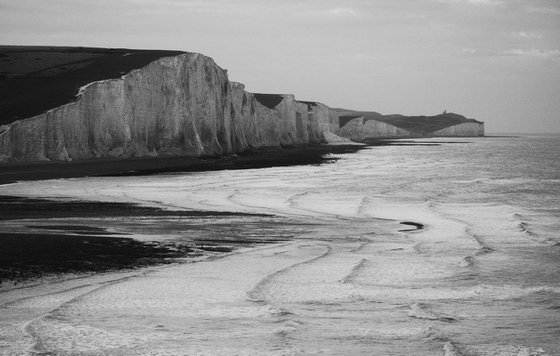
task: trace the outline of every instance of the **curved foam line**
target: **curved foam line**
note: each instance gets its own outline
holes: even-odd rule
[[[61,294],[75,290],[82,289],[80,288],[85,288],[95,285],[92,283],[85,283],[87,284],[72,287],[70,288],[42,294],[23,297],[15,300],[12,300],[1,305],[0,304],[0,308],[8,308],[12,305],[36,298],[39,298]],[[22,289],[27,288],[31,288],[39,286],[40,284],[35,285],[27,286],[21,288]],[[86,279],[91,276],[81,277],[75,278],[78,279]],[[76,280],[74,279],[70,279],[64,281]],[[20,289],[17,288],[10,291]],[[100,283],[95,283],[98,284]]]
[[[372,243],[371,241],[367,242],[364,242],[362,243],[357,247],[350,250],[348,251],[351,252],[357,252],[361,250]]]
[[[481,239],[481,237],[475,234],[471,234],[469,228],[467,228],[467,233],[469,233],[474,240],[479,244],[480,248],[477,252],[463,258],[459,264],[462,267],[471,267],[475,265],[476,261],[476,257],[497,251],[486,244],[486,242]]]
[[[357,210],[357,214],[358,216],[362,216],[364,211],[366,207],[366,202],[368,201],[368,197],[366,196],[364,196],[361,201],[359,205]]]
[[[446,342],[442,347],[444,356],[466,356],[461,352],[460,352],[458,348],[451,342]]]
[[[459,264],[462,267],[472,267],[475,263],[476,261],[474,256],[472,255],[466,256],[468,257],[463,258]]]
[[[260,281],[250,290],[247,292],[248,300],[253,302],[260,303],[265,302],[265,299],[263,295],[265,285],[278,276],[290,270],[302,265],[308,264],[325,257],[329,255],[333,251],[331,247],[327,245],[325,251],[320,255],[304,261],[300,262],[294,264],[279,270],[271,273],[267,275]]]
[[[252,205],[244,203],[239,202],[235,197],[240,194],[243,193],[236,189],[233,193],[229,194],[226,198],[228,201],[234,204],[243,208],[247,208],[252,209],[252,210],[257,209],[260,211],[265,210],[276,215],[283,216],[295,215],[293,214],[289,214],[283,211],[274,208],[263,206],[256,205]]]
[[[55,318],[54,314],[60,312],[73,303],[78,302],[87,296],[95,292],[123,281],[131,279],[145,274],[145,272],[137,275],[127,276],[119,279],[113,280],[100,284],[98,287],[88,291],[75,297],[63,302],[56,307],[37,317],[27,322],[22,328],[34,341],[30,347],[28,352],[37,353],[42,353],[47,352],[42,344],[41,336],[33,330],[33,324],[48,317]]]
[[[56,307],[48,311],[29,321],[23,326],[22,330],[32,338],[33,342],[29,347],[29,352],[37,353],[49,351],[43,349],[41,336],[33,330],[33,324],[43,319],[50,317],[56,319],[55,314],[62,311],[73,303],[78,302],[84,298],[102,289],[137,277],[143,276],[163,269],[172,268],[180,263],[175,264],[155,267],[145,271],[124,277],[96,283],[83,285],[49,293],[31,296],[8,302],[3,305],[4,308],[10,304],[14,304],[25,300],[59,294],[82,288],[92,287],[98,285],[97,287],[68,300],[63,302]],[[247,251],[238,251],[218,256],[214,258],[210,257],[203,260],[190,262],[188,263],[206,262],[230,256],[266,250],[288,245],[290,243],[285,243],[272,246],[257,247]],[[312,260],[317,259],[331,252],[329,247],[327,251],[323,255],[313,258]]]
[[[364,267],[369,261],[368,259],[362,259],[351,269],[350,273],[341,279],[340,282],[344,284],[350,284],[355,283],[355,280],[358,274]]]
[[[413,318],[429,320],[440,321],[449,323],[457,321],[457,319],[453,317],[446,314],[431,310],[429,307],[421,303],[415,303],[410,306],[410,310],[408,314],[409,317]]]
[[[470,233],[470,228],[466,230],[476,242],[480,245],[480,249],[486,251],[486,253],[494,251],[496,251],[486,243],[479,235],[473,234]]]

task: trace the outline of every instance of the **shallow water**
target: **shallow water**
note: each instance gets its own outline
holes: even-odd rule
[[[0,194],[10,194],[133,202],[171,208],[275,214],[288,225],[301,226],[292,240],[271,245],[239,250],[223,257],[202,262],[152,269],[127,276],[105,276],[0,294],[3,305],[0,352],[7,354],[22,352],[52,352],[56,354],[262,354],[497,355],[559,355],[560,347],[560,137],[553,136],[511,138],[427,139],[418,141],[441,145],[375,147],[344,156],[335,164],[121,178],[87,178],[24,183],[0,187]],[[422,229],[401,222],[423,224]]]

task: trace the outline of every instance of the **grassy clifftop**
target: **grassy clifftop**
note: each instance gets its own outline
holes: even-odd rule
[[[18,120],[34,116],[61,105],[73,101],[80,87],[92,82],[106,79],[117,78],[135,69],[143,67],[153,61],[163,57],[179,55],[183,51],[113,49],[78,47],[15,46],[0,46],[0,125],[8,124]]]

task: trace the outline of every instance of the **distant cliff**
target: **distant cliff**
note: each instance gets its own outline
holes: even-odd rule
[[[387,136],[392,137],[427,135],[466,135],[477,136],[483,134],[483,124],[459,117],[445,118],[429,132],[408,129],[404,117],[386,117],[376,113],[363,113],[330,108],[318,102],[296,101],[292,94],[255,94],[245,91],[242,84],[229,81],[225,70],[216,65],[212,59],[201,54],[166,52],[148,53],[125,50],[109,52],[105,51],[74,58],[71,64],[47,66],[35,71],[29,69],[23,74],[2,77],[1,89],[7,92],[22,85],[26,80],[33,84],[37,72],[55,82],[61,76],[66,91],[49,93],[52,105],[65,101],[65,104],[44,110],[50,103],[43,100],[39,106],[32,96],[24,99],[13,94],[3,97],[0,133],[0,161],[82,160],[96,158],[123,158],[153,156],[216,156],[242,152],[261,147],[301,145],[343,140],[335,135],[359,141],[371,137]],[[69,97],[69,88],[77,86],[74,78],[80,78],[82,86],[76,99]],[[87,81],[97,77],[102,68],[112,68],[107,76],[113,79]],[[17,119],[28,112],[38,112],[34,117]],[[51,58],[53,53],[42,49],[44,58]],[[124,58],[127,64],[113,65]],[[126,58],[136,56],[134,60]]]
[[[362,141],[368,138],[387,137],[405,137],[412,136],[410,132],[406,130],[384,122],[376,120],[367,120],[362,116],[354,118],[350,118],[342,116],[342,120],[350,120],[346,122],[336,131],[338,135],[356,141]]]
[[[453,113],[444,113],[433,116],[382,115],[375,112],[360,112],[338,109],[339,121],[339,126],[335,133],[341,136],[349,138],[353,140],[362,141],[368,138],[389,137],[421,137],[454,136],[466,136],[471,137],[484,136],[484,123]]]
[[[464,123],[458,124],[451,126],[432,132],[431,131],[431,136],[439,136],[450,137],[457,136],[461,137],[484,136],[484,123],[480,122],[466,122]]]

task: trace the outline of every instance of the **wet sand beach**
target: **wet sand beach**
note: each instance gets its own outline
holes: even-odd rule
[[[68,200],[54,200],[4,195],[0,197],[0,221],[12,221],[0,230],[0,282],[5,286],[33,284],[37,279],[46,277],[64,279],[66,275],[113,271],[173,262],[217,253],[230,252],[236,247],[281,241],[287,237],[280,233],[260,238],[247,234],[255,229],[270,230],[271,219],[265,222],[267,215],[188,210],[170,210],[125,202],[95,201]],[[117,177],[140,176],[234,169],[244,169],[313,164],[323,164],[336,161],[330,154],[355,152],[364,147],[359,145],[317,145],[304,147],[292,147],[281,149],[269,148],[226,157],[209,157],[197,158],[179,157],[114,160],[103,159],[92,161],[69,162],[1,163],[0,184],[8,184],[21,181],[92,176],[113,176]],[[224,237],[226,228],[238,235]],[[390,144],[390,141],[383,141],[376,144]],[[152,235],[146,235],[147,230],[153,230]],[[73,219],[71,224],[67,223],[67,219]],[[117,222],[113,221],[116,217],[121,219]],[[202,230],[208,230],[203,237]],[[149,219],[150,227],[145,226]]]

